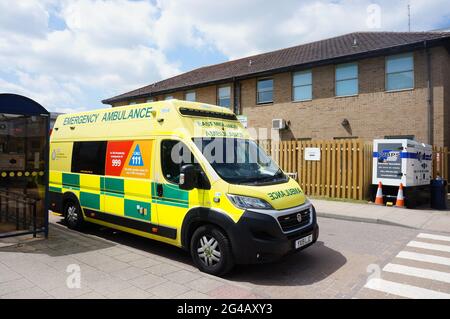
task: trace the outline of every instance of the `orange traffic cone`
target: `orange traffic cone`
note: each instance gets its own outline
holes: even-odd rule
[[[384,205],[382,189],[382,184],[383,183],[379,182],[375,200],[375,204],[380,205]]]
[[[405,207],[405,203],[403,191],[403,185],[404,184],[400,183],[399,189],[396,201],[396,207],[404,208]]]

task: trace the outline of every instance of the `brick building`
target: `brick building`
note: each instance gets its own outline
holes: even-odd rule
[[[358,32],[214,65],[204,67],[104,100],[103,103],[118,106],[173,98],[191,100],[230,107],[238,114],[247,116],[249,127],[271,128],[273,119],[285,119],[289,126],[280,132],[283,139],[316,139],[359,138],[368,139],[396,136],[412,137],[420,141],[442,146],[450,146],[450,32]]]

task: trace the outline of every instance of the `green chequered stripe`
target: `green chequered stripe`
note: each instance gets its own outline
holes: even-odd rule
[[[125,205],[124,203],[125,212],[124,212],[126,217],[128,217],[145,220],[151,220],[151,207],[150,203],[126,199],[125,200]]]
[[[157,183],[152,183],[152,195],[153,203],[155,203],[172,206],[178,207],[189,208],[189,192],[184,190],[180,190],[178,186],[169,184],[163,184],[163,197],[157,197]]]
[[[49,186],[49,191],[53,192],[62,193],[62,188],[55,187]]]
[[[183,203],[170,200],[164,199],[160,199],[154,198],[152,201],[153,203],[158,204],[166,205],[171,206],[184,208],[188,208],[189,206],[189,204],[187,203]]]
[[[62,175],[62,179],[63,187],[66,187],[79,189],[80,185],[80,177],[78,174],[64,173]]]
[[[80,202],[81,206],[93,209],[100,210],[100,195],[98,194],[96,194],[84,192],[81,191],[80,194]]]
[[[124,179],[117,178],[101,177],[101,193],[106,195],[119,197],[123,198],[124,196]]]

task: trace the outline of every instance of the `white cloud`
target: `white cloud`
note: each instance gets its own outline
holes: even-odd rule
[[[407,31],[407,1],[369,0],[356,1],[346,0],[335,1],[313,0],[308,1],[288,0],[279,1],[247,0],[212,1],[208,0],[142,0],[138,1],[116,0],[36,0],[16,1],[0,0],[0,90],[28,95],[52,110],[80,110],[101,106],[100,100],[179,73],[180,66],[166,57],[169,52],[179,62],[186,58],[181,50],[174,55],[178,48],[187,47],[210,52],[218,51],[230,59],[313,41],[349,32],[367,30],[367,6],[372,3],[380,4],[381,11],[381,30]],[[446,0],[411,0],[412,30],[428,30],[449,21],[450,9]],[[62,23],[57,29],[52,25],[52,19],[57,19]]]
[[[40,1],[10,1],[2,0],[0,3],[0,36],[10,32],[18,36],[44,36],[47,31],[48,25],[48,13]]]
[[[407,3],[411,3],[412,29],[422,31],[433,29],[438,24],[447,21],[449,24],[450,7],[447,0],[414,0],[390,1],[386,0],[376,1],[367,0],[357,1],[350,0],[332,1],[317,0],[305,1],[292,0],[270,1],[249,0],[244,2],[239,0],[218,1],[198,0],[159,0],[158,5],[162,10],[161,17],[156,24],[156,40],[159,46],[164,49],[172,47],[178,43],[211,45],[232,59],[256,53],[268,51],[356,31],[407,31]],[[369,29],[366,23],[368,6],[373,3],[378,4],[381,10],[381,29]]]
[[[39,23],[40,33],[18,31],[11,23],[0,41],[0,68],[6,74],[0,83],[0,90],[14,92],[30,96],[51,110],[66,108],[83,110],[88,102],[90,108],[102,106],[99,100],[172,75],[180,72],[177,65],[168,61],[163,52],[152,46],[151,30],[157,9],[149,2],[133,2],[122,0],[92,0],[64,1],[59,3],[59,18],[67,24],[67,29],[56,31],[47,28],[50,5],[44,11],[39,1],[29,0],[29,7],[34,9],[11,8],[6,14],[27,21],[30,17],[24,16],[28,12]]]

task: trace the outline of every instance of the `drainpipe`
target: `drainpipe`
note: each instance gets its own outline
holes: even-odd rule
[[[233,78],[233,112],[238,115],[240,114],[240,85],[239,81],[236,80],[236,78]]]
[[[425,39],[424,45],[426,57],[427,79],[427,122],[428,140],[428,144],[433,145],[434,141],[434,118],[433,120],[434,114],[433,91],[432,80],[431,73],[432,75],[431,66],[431,53],[427,44],[427,42]]]

